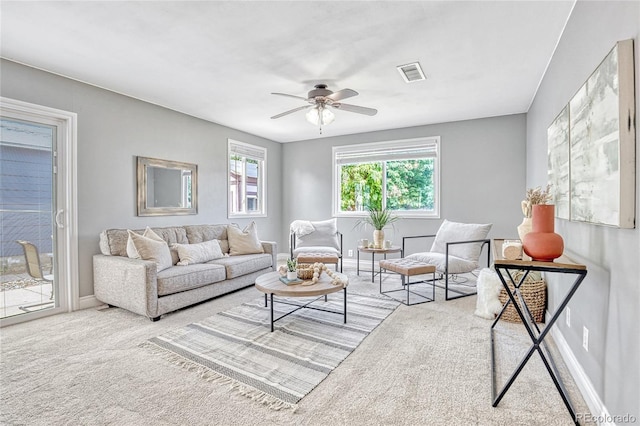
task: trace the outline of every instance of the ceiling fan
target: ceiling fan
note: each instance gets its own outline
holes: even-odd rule
[[[273,120],[298,111],[310,109],[306,115],[306,120],[313,124],[321,126],[329,124],[334,121],[335,117],[330,108],[372,116],[377,114],[377,109],[342,103],[339,101],[352,97],[357,96],[359,93],[351,89],[344,89],[334,92],[328,89],[326,84],[317,84],[313,90],[309,91],[306,98],[299,96],[282,93],[271,93],[275,95],[286,96],[305,101],[309,104],[289,110],[271,117]]]

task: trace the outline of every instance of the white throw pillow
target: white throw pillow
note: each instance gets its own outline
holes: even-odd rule
[[[130,235],[127,241],[126,251],[129,258],[137,259],[141,258],[131,238]],[[148,225],[142,235],[145,237],[158,241],[165,241],[161,237],[156,234]]]
[[[309,223],[316,229],[312,232],[307,233],[303,235],[296,234],[296,248],[303,247],[313,247],[317,246],[332,247],[339,250],[340,249],[340,245],[337,233],[337,222],[335,218],[323,221],[313,221]]]
[[[430,251],[445,254],[446,243],[461,241],[480,240],[486,238],[493,224],[471,224],[452,222],[445,219],[438,231]],[[467,244],[458,244],[449,246],[449,254],[473,262],[477,262],[481,254],[482,247],[482,243],[469,243]]]
[[[128,230],[129,237],[132,241],[141,259],[153,261],[157,263],[157,273],[172,266],[172,259],[168,244],[164,240],[158,241],[138,234],[130,230]]]
[[[224,257],[218,240],[211,240],[205,242],[193,244],[173,244],[172,248],[177,249],[180,261],[176,265],[184,266],[192,264],[203,263],[212,260]]]
[[[265,253],[257,234],[257,227],[255,222],[251,222],[244,230],[240,230],[236,225],[228,225],[227,232],[230,249],[230,256],[236,255],[262,253]]]

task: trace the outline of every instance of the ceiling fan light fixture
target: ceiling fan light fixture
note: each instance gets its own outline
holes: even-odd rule
[[[305,115],[307,121],[312,124],[318,126],[327,125],[331,123],[335,120],[335,114],[328,109],[322,106],[318,105],[308,111]]]

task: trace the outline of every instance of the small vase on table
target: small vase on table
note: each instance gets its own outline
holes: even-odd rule
[[[564,247],[563,239],[560,235],[554,232],[555,209],[555,205],[540,204],[532,206],[532,231],[527,234],[523,240],[523,251],[535,261],[541,261],[550,262],[562,255]]]

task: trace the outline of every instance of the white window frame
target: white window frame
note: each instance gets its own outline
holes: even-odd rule
[[[231,139],[228,139],[227,172],[228,218],[267,217],[267,203],[266,192],[267,184],[266,180],[267,156],[267,148]],[[231,181],[230,176],[231,172],[230,161],[232,155],[237,155],[263,162],[259,169],[257,190],[260,209],[258,212],[246,212],[246,190],[244,202],[243,212],[233,212],[231,203],[235,200],[232,194]]]
[[[432,150],[434,161],[434,171],[433,175],[434,187],[434,211],[420,211],[416,210],[410,211],[402,210],[393,212],[399,217],[434,218],[440,218],[440,187],[441,165],[440,140],[439,136],[417,138],[351,145],[335,146],[332,149],[333,172],[332,177],[332,208],[334,217],[362,217],[367,215],[364,211],[348,212],[340,211],[340,164],[366,163],[396,159],[410,159],[411,155],[406,151],[425,149]],[[386,185],[382,184],[384,207],[386,204]]]

